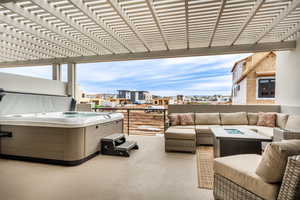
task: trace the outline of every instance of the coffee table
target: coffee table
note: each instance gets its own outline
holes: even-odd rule
[[[240,154],[261,154],[262,150],[262,142],[269,142],[273,140],[269,137],[265,136],[258,133],[249,129],[241,127],[229,128],[225,128],[225,129],[221,126],[217,126],[210,128],[213,134],[214,148],[214,157],[220,157],[233,155]]]

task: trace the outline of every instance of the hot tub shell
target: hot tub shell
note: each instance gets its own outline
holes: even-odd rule
[[[12,137],[6,137],[1,139],[0,144],[0,152],[2,157],[16,159],[33,161],[67,165],[76,165],[80,164],[96,155],[100,152],[101,146],[100,142],[101,138],[114,133],[123,133],[123,119],[119,119],[113,121],[91,125],[83,127],[72,128],[58,127],[45,127],[31,126],[9,125],[1,125],[1,131],[12,133]]]
[[[12,137],[0,137],[0,157],[6,158],[39,162],[66,165],[78,165],[98,154],[101,148],[101,138],[114,133],[123,133],[123,114],[119,113],[95,113],[91,112],[73,113],[74,109],[74,101],[71,97],[57,96],[0,91],[0,132],[5,133],[10,133]],[[65,114],[66,111],[70,114]]]

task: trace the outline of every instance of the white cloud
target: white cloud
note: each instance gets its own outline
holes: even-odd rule
[[[226,62],[234,60],[236,61],[240,58],[248,56],[250,54],[230,54],[232,55],[228,55],[210,56],[190,57],[177,58],[165,59],[164,59],[161,64],[162,65],[174,65],[191,64],[202,65],[211,63],[220,62]]]
[[[207,78],[205,82],[197,83],[192,85],[192,86],[188,88],[186,89],[193,90],[207,90],[212,89],[217,90],[221,88],[231,88],[232,84],[232,76],[230,75],[225,76],[217,77]]]
[[[104,63],[78,64],[77,78],[78,82],[86,92],[97,93],[104,92],[109,93],[114,92],[118,89],[140,89],[154,91],[152,93],[164,96],[180,94],[190,95],[193,94],[206,94],[219,92],[222,94],[230,91],[231,83],[230,69],[236,61],[249,55],[250,54],[242,54],[238,55],[207,56],[197,57],[177,58],[167,59],[147,60]],[[43,78],[52,78],[51,66],[47,67],[32,67],[0,69],[0,71]],[[66,65],[63,65],[63,80],[66,80],[67,70]],[[207,76],[214,76],[213,78]]]

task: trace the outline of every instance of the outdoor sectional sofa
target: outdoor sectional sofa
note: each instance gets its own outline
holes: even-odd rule
[[[300,139],[300,116],[296,115],[291,115],[280,113],[276,113],[276,120],[275,127],[259,126],[257,125],[258,117],[258,113],[250,112],[243,112],[221,113],[181,113],[180,114],[187,114],[192,116],[194,122],[187,124],[170,124],[169,128],[166,130],[165,137],[165,145],[166,151],[185,151],[194,152],[197,145],[213,145],[213,136],[210,128],[214,126],[221,126],[225,128],[237,128],[241,127],[250,129],[258,133],[273,139],[274,141],[278,141],[284,139]],[[172,113],[169,115],[175,115],[179,114],[179,113]]]

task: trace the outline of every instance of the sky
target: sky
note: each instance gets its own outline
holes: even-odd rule
[[[143,90],[150,91],[152,95],[169,96],[174,96],[179,94],[188,95],[213,95],[217,94],[224,95],[230,95],[232,82],[231,70],[235,62],[250,55],[248,54],[237,54],[233,55],[208,56],[162,59],[114,62],[81,64],[77,64],[77,80],[82,90],[86,93],[116,93],[118,89],[139,90]],[[31,67],[9,68],[1,68],[0,72],[11,73],[35,77],[51,79],[52,74],[52,70],[51,66],[45,66],[43,67]],[[66,65],[63,65],[63,80],[66,80],[67,74],[66,69]]]

